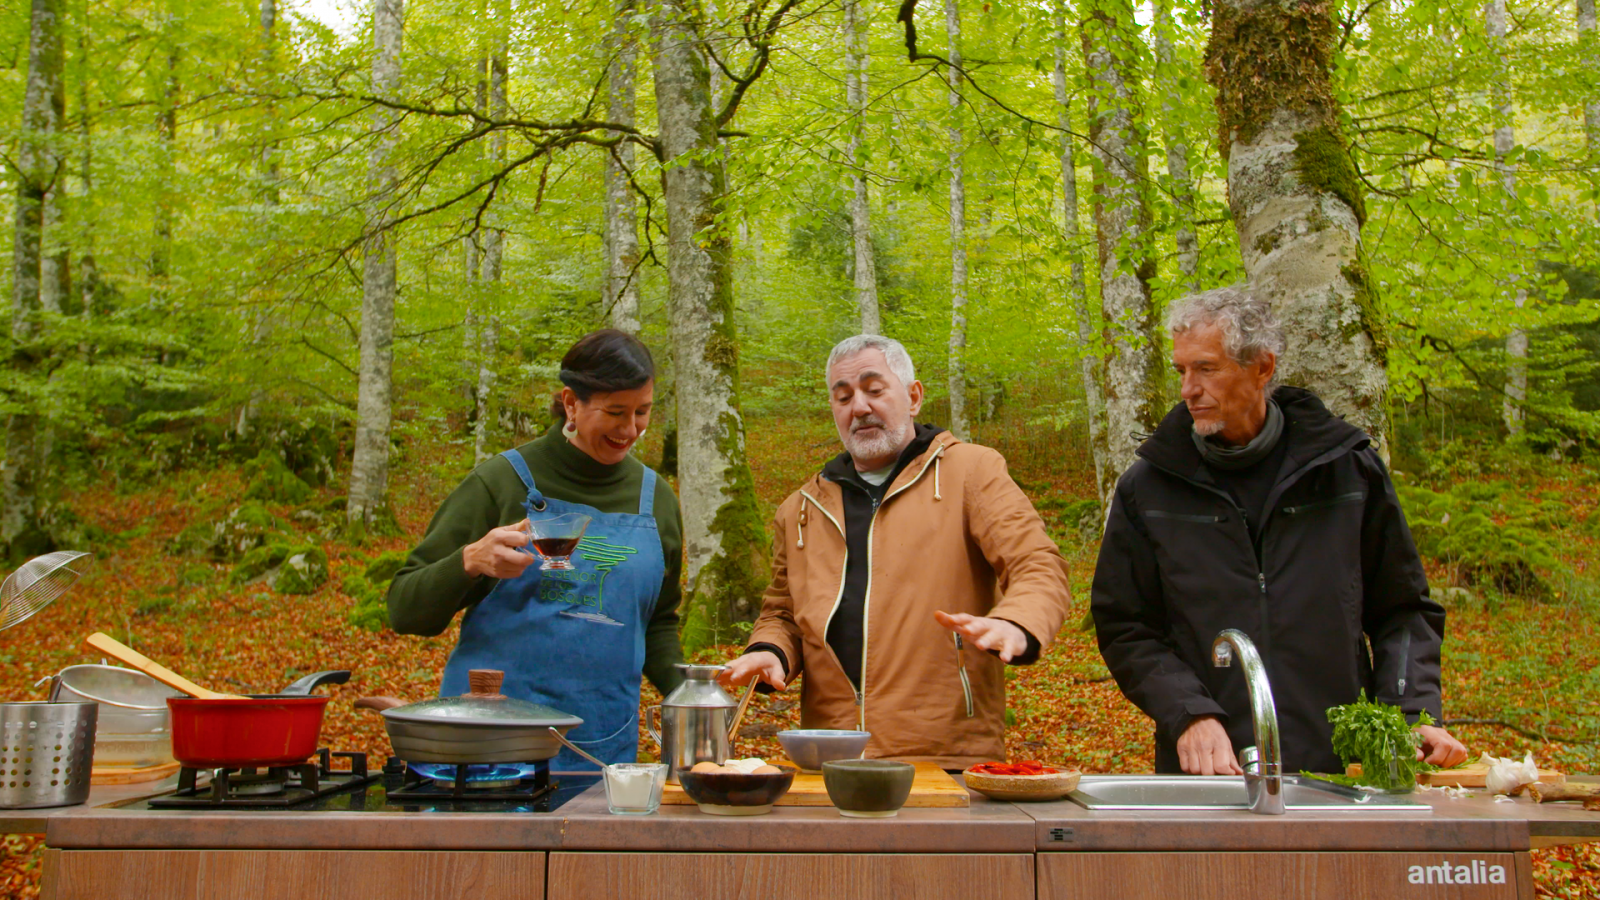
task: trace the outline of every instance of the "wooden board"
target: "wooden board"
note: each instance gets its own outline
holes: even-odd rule
[[[916,770],[911,793],[904,808],[964,808],[970,806],[970,794],[936,763],[918,762],[913,764]],[[789,791],[777,801],[776,806],[798,806],[831,807],[822,774],[797,773]],[[689,798],[680,785],[668,783],[663,792],[662,805],[693,805],[694,801]],[[776,764],[789,764],[780,760]]]
[[[142,767],[104,767],[96,766],[92,768],[91,785],[108,785],[140,783],[161,780],[177,772],[181,766],[177,761],[166,764]]]
[[[543,900],[546,856],[545,852],[469,852],[383,851],[51,850],[45,863],[42,896],[51,900],[300,900],[331,898],[342,900]]]
[[[1529,853],[1469,853],[1327,852],[1083,853],[1038,853],[1038,900],[1244,900],[1248,898],[1291,898],[1303,900],[1534,900]],[[1451,866],[1450,880],[1446,882],[1442,869]]]
[[[728,854],[592,853],[551,852],[547,896],[552,900],[589,900],[593,898],[649,898],[653,900],[706,900],[712,898],[757,898],[761,900],[973,900],[977,898],[1033,899],[1035,890],[1034,858],[1028,854],[780,854],[734,853]]]
[[[1488,767],[1481,763],[1471,763],[1455,769],[1418,773],[1417,780],[1419,784],[1434,786],[1450,786],[1470,788],[1485,788]],[[1539,774],[1539,782],[1550,784],[1566,783],[1566,775],[1558,771],[1540,769]],[[1357,763],[1347,767],[1347,776],[1358,777],[1361,773],[1361,765]]]

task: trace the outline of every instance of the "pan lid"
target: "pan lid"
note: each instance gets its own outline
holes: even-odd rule
[[[503,679],[503,672],[496,670],[473,670],[468,674],[473,691],[456,697],[440,697],[382,711],[385,718],[396,721],[419,723],[445,723],[462,725],[492,727],[574,727],[582,723],[582,719],[545,705],[506,696],[498,691]]]

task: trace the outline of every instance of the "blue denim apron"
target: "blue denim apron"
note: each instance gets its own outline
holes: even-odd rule
[[[539,492],[521,454],[514,449],[503,452],[528,489],[525,505],[530,517],[583,513],[593,519],[570,560],[574,570],[541,571],[538,561],[514,579],[501,580],[464,618],[458,643],[445,668],[439,695],[455,696],[469,691],[468,670],[486,668],[504,670],[503,694],[543,704],[584,719],[567,737],[606,763],[636,762],[638,746],[637,720],[646,625],[654,611],[666,568],[653,511],[657,474],[645,467],[637,514],[605,513],[586,505],[547,498]],[[593,770],[593,766],[564,748],[551,764],[555,771]]]

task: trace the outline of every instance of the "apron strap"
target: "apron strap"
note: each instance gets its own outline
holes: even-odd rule
[[[513,448],[503,451],[500,455],[510,463],[528,490],[528,494],[524,505],[532,512],[542,511],[546,506],[543,496],[537,489],[532,475],[519,451]]]
[[[645,466],[643,474],[639,503],[639,516],[652,516],[657,475],[651,467]]]

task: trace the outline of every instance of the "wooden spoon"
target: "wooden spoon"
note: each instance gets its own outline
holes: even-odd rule
[[[747,707],[755,692],[756,680],[752,679],[741,700],[728,730],[728,737],[731,753],[731,745],[737,735],[739,727]]]
[[[241,695],[220,693],[199,686],[105,634],[97,632],[86,637],[86,644],[139,670],[172,688],[200,699],[242,699]]]

